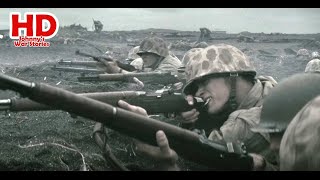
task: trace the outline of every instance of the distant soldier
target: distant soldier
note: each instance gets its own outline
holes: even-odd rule
[[[310,58],[310,54],[308,50],[306,49],[299,49],[296,56],[297,58],[302,59],[308,60]]]
[[[178,69],[181,65],[181,61],[175,56],[170,52],[164,40],[158,37],[146,37],[141,43],[139,47],[139,51],[135,54],[137,54],[142,58],[143,62],[143,66],[142,68],[144,72],[154,71],[169,72],[178,73]],[[107,73],[128,73],[128,71],[126,71],[118,67],[115,63],[105,62],[104,62],[107,67]]]
[[[320,73],[320,56],[318,52],[313,52],[311,56],[311,62],[310,60],[306,66],[305,71],[306,72],[316,72]]]
[[[319,151],[320,143],[319,139],[320,135],[320,88],[319,84],[320,80],[320,75],[316,73],[300,73],[292,76],[284,80],[275,87],[270,95],[265,98],[261,112],[261,120],[259,126],[252,129],[255,132],[267,132],[270,134],[271,146],[270,148],[279,153],[280,163],[280,170],[286,171],[291,170],[295,171],[320,170],[320,155]]]
[[[158,37],[148,37],[141,42],[138,54],[143,60],[144,64],[144,67],[145,71],[160,71],[173,72],[177,72],[177,69],[181,66],[181,62],[175,55],[170,52],[169,51],[168,47],[164,40]]]
[[[211,35],[211,31],[209,29],[205,28],[200,28],[200,33],[201,33],[199,38],[197,42],[202,42],[203,41],[210,40],[212,38]]]
[[[236,37],[238,38],[237,41],[240,42],[246,42],[246,43],[250,42],[254,42],[254,38],[252,37],[246,36],[242,34],[240,34]]]
[[[101,32],[103,28],[103,24],[99,21],[97,21],[93,20],[94,24],[94,31],[98,33],[100,33]]]

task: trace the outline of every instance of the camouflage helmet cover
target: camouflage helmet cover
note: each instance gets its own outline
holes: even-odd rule
[[[305,72],[308,73],[316,72],[320,73],[320,60],[318,59],[314,59],[310,61],[309,61],[307,65],[306,64]]]
[[[265,98],[262,106],[261,115],[261,119],[258,125],[250,130],[254,132],[275,133],[279,133],[284,132],[291,121],[302,108],[311,100],[320,94],[320,86],[315,86],[314,83],[320,81],[320,74],[312,73],[302,73],[294,75],[287,78],[278,84],[272,89],[272,93]]]
[[[190,59],[185,68],[186,80],[187,82],[182,92],[186,95],[189,94],[194,81],[209,75],[214,75],[223,74],[230,75],[234,73],[241,74],[250,74],[254,76],[256,75],[256,71],[252,63],[250,62],[248,57],[241,51],[237,48],[233,46],[225,44],[218,44],[216,45],[212,45],[198,51],[194,52],[194,54],[190,53]]]
[[[203,49],[201,48],[193,48],[191,49],[185,53],[182,59],[182,65],[185,66],[186,66],[186,65],[192,57],[193,56],[197,53],[194,52],[197,52]]]
[[[141,57],[138,55],[137,54],[139,50],[139,46],[137,46],[131,49],[130,50],[128,54],[128,59],[133,60]]]
[[[320,56],[318,52],[316,51],[314,52],[312,52],[311,57],[313,59],[320,58]]]
[[[306,49],[299,49],[297,53],[297,56],[310,56],[309,51]]]
[[[141,42],[139,50],[137,54],[140,55],[143,53],[153,53],[163,57],[167,57],[169,54],[169,50],[167,45],[164,40],[158,37],[148,37]]]

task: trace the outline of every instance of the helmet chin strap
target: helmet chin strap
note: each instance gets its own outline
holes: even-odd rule
[[[238,73],[230,73],[230,77],[229,78],[231,83],[231,87],[229,99],[227,103],[231,109],[231,112],[237,109],[238,105],[236,101],[236,78],[238,77]]]

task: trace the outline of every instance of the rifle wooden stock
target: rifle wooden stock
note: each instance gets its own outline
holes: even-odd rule
[[[115,60],[111,59],[113,58],[104,57],[100,57],[92,55],[87,53],[81,52],[78,50],[77,49],[76,54],[79,55],[86,57],[89,57],[94,58],[92,59],[98,62],[101,62],[102,59],[108,61],[112,62],[113,61]],[[136,70],[135,67],[129,64],[126,64],[119,61],[115,61],[116,62],[119,67],[127,71],[131,72]]]
[[[167,84],[172,84],[183,81],[185,80],[183,79],[178,78],[178,75],[175,75],[169,72],[142,72],[140,73],[130,73],[124,74],[120,73],[116,74],[100,74],[96,76],[94,76],[78,77],[78,81],[82,82],[87,81],[115,81],[130,82],[134,82],[133,77],[137,78],[144,83],[148,83]]]
[[[103,65],[101,62],[91,61],[71,61],[65,60],[61,60],[57,63],[61,65],[77,66],[82,66],[95,67]]]
[[[150,144],[156,145],[155,135],[158,130],[163,130],[166,134],[170,141],[170,146],[181,156],[192,161],[202,164],[217,170],[252,170],[253,159],[249,156],[239,153],[228,153],[226,144],[219,144],[215,142],[206,140],[204,137],[199,135],[194,132],[183,129],[170,124],[153,119],[119,108],[98,101],[87,97],[78,95],[69,91],[41,83],[31,83],[15,78],[6,75],[0,74],[0,88],[14,90],[31,99],[37,102],[42,103],[55,108],[70,112],[103,124],[112,129],[129,136],[133,137]]]
[[[67,72],[82,73],[91,73],[100,74],[105,72],[97,69],[78,68],[70,67],[51,67],[52,70],[57,71]]]
[[[198,99],[194,99],[195,104],[194,106],[190,106],[180,93],[170,94],[166,92],[164,93],[157,93],[155,92],[149,93],[142,91],[120,91],[118,92],[109,92],[87,93],[78,94],[78,95],[88,97],[111,105],[116,106],[119,100],[123,100],[131,104],[142,107],[150,114],[164,113],[179,112],[183,112],[191,110],[193,108],[202,109],[204,102]],[[12,99],[0,100],[0,110],[9,110],[13,112],[26,111],[35,111],[58,110],[53,107],[49,106],[33,101],[28,98],[10,98]]]

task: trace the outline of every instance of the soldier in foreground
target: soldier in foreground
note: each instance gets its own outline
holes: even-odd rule
[[[320,75],[317,73],[307,73],[305,74],[298,74],[290,77],[280,83],[266,99],[263,105],[261,116],[261,121],[258,127],[251,129],[256,132],[269,132],[271,139],[271,147],[275,152],[279,153],[280,163],[280,171],[286,171],[297,170],[301,171],[312,170],[320,170],[319,138],[320,120],[320,116],[319,112],[320,106],[320,86],[316,83],[320,81]]]
[[[254,164],[253,170],[277,170],[277,154],[271,151],[269,147],[270,143],[270,138],[268,133],[261,132],[255,133],[250,128],[257,126],[260,120],[261,109],[264,98],[276,84],[275,80],[271,77],[260,77],[256,78],[256,72],[253,66],[245,54],[235,47],[229,45],[222,44],[218,45],[213,45],[192,54],[189,62],[186,67],[186,73],[187,83],[182,91],[191,106],[193,103],[193,97],[200,97],[206,102],[208,115],[206,120],[199,119],[200,112],[195,109],[181,114],[182,118],[182,124],[188,124],[193,130],[198,129],[197,123],[201,121],[206,121],[203,126],[207,133],[209,139],[214,141],[235,142],[239,141],[244,142],[248,151],[253,158]],[[170,149],[168,140],[162,131],[158,131],[156,136],[159,147],[152,146],[137,142],[135,150],[140,153],[149,156],[161,162],[163,169],[170,170],[179,170],[176,164],[177,156],[174,150]],[[123,108],[140,114],[147,115],[146,111],[140,107],[133,106],[121,100],[118,105]]]

